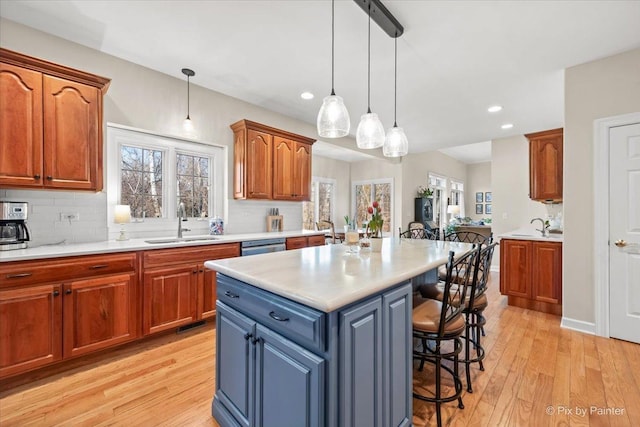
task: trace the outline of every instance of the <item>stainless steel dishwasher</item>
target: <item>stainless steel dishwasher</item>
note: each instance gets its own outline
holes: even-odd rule
[[[272,252],[285,251],[286,247],[285,238],[271,238],[269,239],[264,239],[247,241],[243,241],[241,245],[241,256],[245,256]]]

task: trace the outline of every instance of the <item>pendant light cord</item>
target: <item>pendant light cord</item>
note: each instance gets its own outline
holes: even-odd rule
[[[369,4],[368,11],[369,18],[368,23],[368,85],[367,92],[368,90],[367,99],[367,113],[369,114],[371,113],[370,104],[370,79],[371,57],[371,34],[370,28],[371,30],[371,4]]]
[[[331,84],[332,88],[331,95],[335,97],[334,82],[334,60],[335,52],[334,44],[335,46],[334,38],[335,26],[334,22],[335,18],[334,19],[335,0],[332,0],[332,5],[331,20],[332,24],[331,29],[331,42],[332,40],[331,49],[331,80],[332,80]]]
[[[187,119],[191,120],[190,119],[190,80],[189,82],[190,77],[191,76],[187,75],[188,87],[188,110]]]
[[[397,41],[398,37],[396,36],[394,39],[395,43],[394,50],[394,57],[395,55],[394,62],[394,127],[397,127]]]

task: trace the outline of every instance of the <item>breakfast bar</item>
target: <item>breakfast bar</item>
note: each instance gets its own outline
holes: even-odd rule
[[[409,426],[412,421],[412,370],[411,339],[412,282],[445,263],[450,250],[458,256],[471,249],[471,244],[417,239],[384,239],[381,252],[349,253],[344,245],[330,245],[276,253],[206,262],[204,266],[218,272],[217,298],[216,383],[211,412],[221,426],[286,425],[330,426]]]

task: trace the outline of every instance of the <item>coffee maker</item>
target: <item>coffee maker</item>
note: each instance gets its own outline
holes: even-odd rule
[[[18,202],[0,201],[0,250],[10,250],[27,248],[30,237],[29,231],[26,224],[28,213],[28,203],[24,202]]]

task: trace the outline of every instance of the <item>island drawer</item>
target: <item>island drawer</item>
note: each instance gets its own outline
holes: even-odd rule
[[[312,350],[317,350],[321,352],[325,350],[326,314],[285,298],[246,284],[224,275],[218,273],[217,280],[217,299],[233,307],[249,317],[290,339],[302,344]]]

